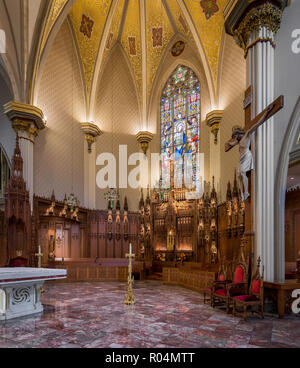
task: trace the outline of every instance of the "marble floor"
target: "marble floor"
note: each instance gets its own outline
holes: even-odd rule
[[[167,286],[155,281],[148,281],[135,283],[135,295],[138,303],[133,307],[127,307],[122,304],[126,288],[126,284],[118,283],[47,284],[43,300],[45,310],[44,314],[0,323],[0,348],[113,348],[162,348],[265,347],[300,347],[300,318],[293,316],[284,320],[268,317],[264,320],[255,318],[245,322],[238,318],[234,318],[221,310],[213,309],[207,305],[203,305],[202,296],[198,293],[178,287]]]

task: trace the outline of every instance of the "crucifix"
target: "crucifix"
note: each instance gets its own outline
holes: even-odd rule
[[[244,101],[245,119],[245,128],[238,127],[234,127],[232,137],[225,145],[225,151],[227,152],[237,145],[239,145],[240,159],[238,174],[239,178],[239,186],[243,202],[246,202],[251,195],[249,192],[249,182],[247,174],[254,169],[253,156],[251,149],[251,137],[254,132],[280,110],[284,107],[284,98],[281,96],[271,104],[257,116],[252,120],[252,98],[253,94],[252,87],[249,87],[246,92]]]
[[[41,250],[41,246],[39,246],[38,253],[34,254],[36,255],[34,256],[38,258],[38,268],[42,268],[42,258],[44,254],[43,254]]]
[[[126,254],[126,258],[129,258],[128,275],[128,291],[126,295],[125,296],[124,304],[127,305],[134,305],[135,303],[135,299],[133,293],[133,288],[134,278],[132,275],[132,261],[135,257],[135,254],[132,253],[132,244],[130,244],[130,247],[129,254]]]
[[[233,128],[232,139],[225,144],[225,151],[227,152],[239,144],[240,158],[238,174],[239,178],[239,184],[242,200],[245,206],[245,229],[244,236],[251,238],[247,242],[250,247],[253,256],[253,241],[254,232],[253,228],[254,214],[254,204],[251,198],[253,198],[253,171],[254,167],[253,152],[253,146],[251,149],[251,142],[252,134],[262,125],[284,107],[284,97],[280,96],[257,116],[253,118],[253,90],[251,85],[245,92],[244,108],[245,112],[245,128],[237,127]]]

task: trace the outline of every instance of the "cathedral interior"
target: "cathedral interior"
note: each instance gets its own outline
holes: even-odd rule
[[[300,1],[294,0],[0,0],[0,348],[60,348],[169,348],[300,347],[300,32],[299,25]]]

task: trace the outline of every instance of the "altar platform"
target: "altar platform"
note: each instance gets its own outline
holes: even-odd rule
[[[0,321],[21,317],[43,312],[43,306],[40,300],[40,291],[45,281],[64,279],[67,277],[67,271],[63,269],[23,268],[0,268]]]

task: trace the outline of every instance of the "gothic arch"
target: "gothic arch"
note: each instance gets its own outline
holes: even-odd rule
[[[275,204],[275,240],[274,247],[275,263],[274,267],[275,273],[275,277],[278,281],[283,282],[285,281],[285,211],[286,186],[286,182],[290,158],[290,154],[295,142],[296,137],[300,135],[300,97],[299,97],[286,131],[285,137],[284,137],[278,166],[275,181],[275,198],[274,196]]]

